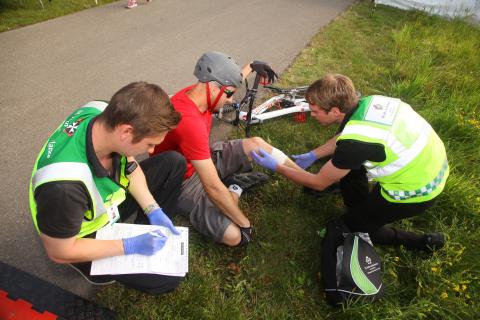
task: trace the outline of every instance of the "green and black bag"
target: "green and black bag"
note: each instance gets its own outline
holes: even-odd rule
[[[337,305],[342,304],[351,299],[362,299],[368,302],[376,300],[382,297],[384,292],[382,282],[382,267],[380,258],[375,251],[367,233],[351,233],[348,228],[341,219],[333,219],[327,224],[325,237],[322,242],[322,252],[321,256],[322,276],[327,302],[332,305]]]

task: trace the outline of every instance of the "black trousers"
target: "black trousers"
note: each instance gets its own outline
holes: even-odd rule
[[[426,237],[422,234],[406,231],[385,225],[406,218],[412,217],[420,214],[433,205],[434,200],[418,203],[395,203],[387,201],[380,193],[380,184],[375,185],[370,192],[366,175],[366,171],[363,167],[357,170],[352,170],[340,181],[340,185],[343,199],[347,209],[342,219],[352,232],[368,232],[373,243],[377,244],[394,245],[403,245],[409,249],[426,249]]]
[[[175,214],[178,198],[181,192],[181,186],[186,170],[186,162],[182,155],[174,151],[170,151],[160,153],[153,157],[147,158],[139,163],[146,177],[148,188],[163,211],[172,219]],[[134,214],[138,214],[134,224],[149,224],[147,217],[134,198],[129,193],[127,198],[119,207],[120,216],[122,221],[127,219]]]
[[[144,160],[139,163],[145,174],[148,186],[155,199],[162,209],[171,217],[180,193],[180,189],[186,169],[186,163],[184,158],[178,152],[165,152]],[[108,277],[134,289],[151,294],[163,294],[174,290],[179,284],[183,277],[169,276],[153,274],[125,274],[123,275],[112,275]],[[134,214],[138,214],[134,224],[149,224],[148,219],[132,196],[128,195],[126,200],[119,207],[121,222]],[[89,273],[91,262],[76,265],[78,269],[85,270]],[[95,279],[95,276],[89,276],[90,278]],[[101,276],[104,280],[106,276]]]

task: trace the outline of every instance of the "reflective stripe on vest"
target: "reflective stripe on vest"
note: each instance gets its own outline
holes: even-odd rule
[[[30,197],[31,205],[35,205],[32,201],[34,202],[33,196],[35,189],[45,183],[56,181],[77,181],[82,183],[86,188],[92,203],[92,210],[87,211],[84,215],[80,230],[77,237],[83,237],[96,231],[106,225],[109,221],[106,209],[101,196],[97,188],[88,165],[82,163],[64,162],[62,163],[54,163],[46,166],[36,171],[32,178],[32,185]],[[39,233],[40,231],[35,220],[35,227]],[[86,217],[90,213],[89,219]]]
[[[95,108],[102,112],[104,111],[104,110],[108,105],[106,102],[102,101],[93,101],[89,102],[80,108]]]
[[[60,181],[69,181],[81,183],[86,188],[86,194],[89,199],[89,208],[84,213],[80,230],[77,237],[83,237],[96,231],[101,228],[109,222],[107,211],[108,207],[117,206],[125,200],[126,192],[129,182],[124,175],[125,170],[126,158],[121,156],[120,163],[120,179],[118,183],[109,178],[97,178],[91,170],[87,159],[85,142],[88,125],[92,119],[103,111],[108,104],[101,101],[92,101],[74,111],[53,133],[42,148],[35,163],[30,182],[29,193],[31,213],[36,229],[40,232],[37,222],[37,209],[34,197],[36,188],[49,182]],[[72,129],[67,133],[66,128]]]
[[[449,173],[448,164],[443,143],[428,122],[419,115],[407,104],[399,100],[381,96],[372,96],[361,99],[358,106],[347,123],[337,140],[351,140],[374,144],[382,145],[385,151],[386,159],[379,162],[367,161],[363,163],[369,177],[380,183],[383,197],[387,200],[393,202],[418,202],[427,201],[437,196],[443,189]]]
[[[94,212],[105,214],[106,210],[101,196],[94,182],[91,171],[87,164],[74,162],[62,162],[60,163],[54,163],[46,166],[36,171],[32,179],[32,183],[34,191],[39,186],[45,183],[53,181],[78,181],[83,182],[90,195],[90,198],[93,200]]]
[[[369,161],[365,161],[364,165],[367,170],[370,177],[374,179],[389,176],[407,165],[421,153],[429,141],[429,137],[433,130],[425,120],[421,128],[419,137],[408,149],[400,142],[396,138],[390,131],[365,125],[347,125],[341,134],[353,134],[360,135],[376,139],[380,139],[384,140],[386,144],[399,158],[396,160],[382,167],[376,165]]]

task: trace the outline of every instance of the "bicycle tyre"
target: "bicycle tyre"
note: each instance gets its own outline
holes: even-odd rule
[[[302,86],[294,87],[284,88],[273,86],[264,86],[264,88],[275,94],[285,94],[290,95],[294,92],[296,96],[304,96],[309,86]]]

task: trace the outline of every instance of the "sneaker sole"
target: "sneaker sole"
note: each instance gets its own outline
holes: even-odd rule
[[[245,191],[253,190],[254,189],[264,184],[269,181],[269,176],[266,174],[259,172],[249,172],[247,173],[233,174],[232,182],[238,185]]]

